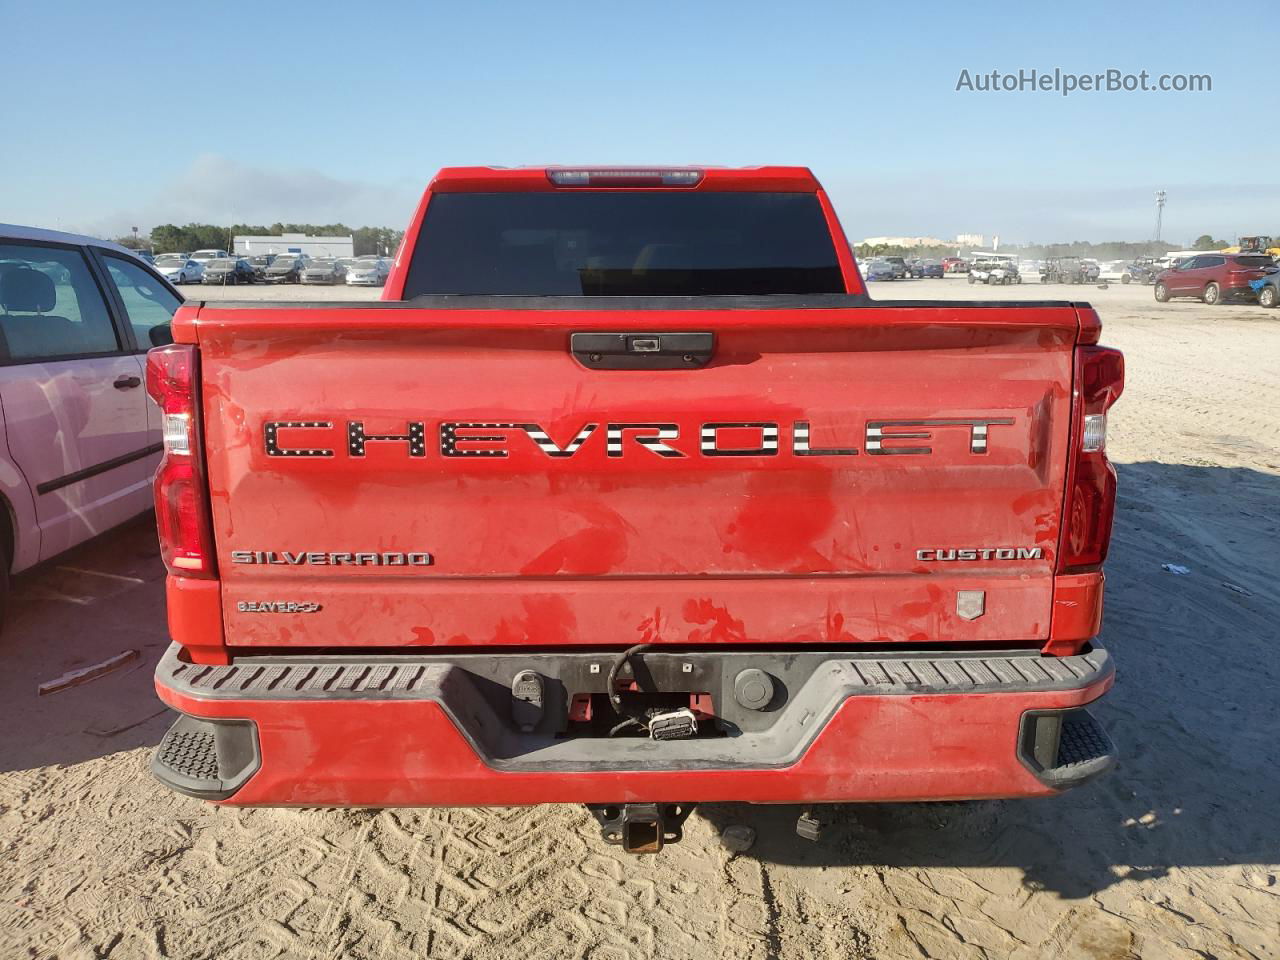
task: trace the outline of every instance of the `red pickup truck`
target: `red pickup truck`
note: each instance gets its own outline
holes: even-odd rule
[[[1106,412],[1123,390],[1122,355],[1097,345],[1101,323],[1087,303],[871,302],[828,198],[807,168],[445,168],[427,187],[379,303],[192,303],[174,316],[173,343],[148,354],[148,389],[163,411],[165,455],[154,483],[173,643],[155,674],[160,698],[182,714],[156,751],[153,772],[188,795],[239,805],[467,806],[575,802],[590,806],[607,841],[646,852],[679,838],[681,823],[698,801],[807,804],[1049,795],[1091,779],[1114,764],[1114,747],[1086,708],[1113,684],[1113,661],[1097,641],[1117,480],[1104,451]]]

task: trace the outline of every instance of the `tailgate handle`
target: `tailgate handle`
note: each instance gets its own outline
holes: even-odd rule
[[[707,332],[681,332],[661,333],[639,332],[581,332],[571,334],[571,350],[578,362],[587,367],[596,369],[627,370],[677,369],[702,367],[708,363],[714,350],[714,334]]]

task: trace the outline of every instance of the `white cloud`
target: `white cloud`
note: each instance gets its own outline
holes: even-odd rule
[[[353,227],[366,225],[405,227],[426,183],[391,182],[377,183],[336,178],[313,169],[268,169],[245,165],[219,154],[205,154],[196,158],[185,171],[134,206],[66,228],[107,237],[126,234],[134,224],[144,232],[161,223],[269,224],[283,222],[323,224],[341,222]]]

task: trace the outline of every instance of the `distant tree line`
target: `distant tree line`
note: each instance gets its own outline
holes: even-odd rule
[[[1101,261],[1133,259],[1144,256],[1158,256],[1181,247],[1168,243],[1111,241],[1100,243],[1077,241],[1076,242],[1041,245],[1035,244],[1001,244],[1000,253],[1035,259],[1070,256],[1093,258]],[[944,245],[908,248],[881,244],[860,244],[854,247],[855,254],[862,259],[884,256],[896,256],[938,259],[970,252],[968,247],[953,245]]]
[[[939,259],[956,255],[957,247],[953,245],[910,247],[904,247],[896,245],[863,243],[855,245],[852,249],[856,257],[863,260],[875,257],[888,256],[895,256],[928,259]]]
[[[1236,241],[1216,239],[1208,233],[1198,237],[1189,248],[1182,245],[1165,242],[1128,243],[1118,241],[1098,244],[1085,242],[1039,246],[1023,246],[1016,249],[1021,256],[1040,257],[1074,256],[1089,257],[1102,261],[1131,259],[1141,256],[1161,256],[1169,252],[1188,249],[1208,251],[1224,249],[1235,245]],[[1280,233],[1274,233],[1273,237],[1280,237]]]
[[[287,233],[299,233],[314,236],[352,236],[354,256],[381,254],[394,255],[403,236],[403,231],[382,227],[367,227],[351,228],[341,223],[320,225],[275,223],[269,226],[244,224],[236,224],[229,226],[190,223],[184,226],[164,224],[152,228],[150,235],[139,235],[136,241],[133,235],[118,238],[116,242],[131,248],[150,249],[157,254],[172,252],[189,252],[200,249],[231,249],[233,237],[237,235],[278,236]]]
[[[1183,249],[1180,245],[1164,242],[1136,242],[1114,241],[1097,243],[1082,241],[1041,245],[1021,245],[1015,251],[1021,256],[1037,259],[1061,257],[1074,257],[1089,258],[1102,261],[1130,260],[1141,257],[1160,257],[1173,250]]]
[[[1199,237],[1191,248],[1195,250],[1218,250],[1230,245],[1227,242],[1216,240],[1208,233]]]

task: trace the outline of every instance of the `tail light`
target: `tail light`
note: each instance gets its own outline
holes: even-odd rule
[[[161,410],[164,453],[154,481],[154,491],[161,555],[170,574],[186,577],[213,578],[216,574],[210,513],[206,492],[198,412],[199,353],[194,345],[173,344],[152,349],[147,355],[146,370],[147,391]]]
[[[1116,472],[1106,456],[1105,447],[1107,412],[1123,392],[1124,374],[1123,356],[1118,350],[1090,345],[1077,346],[1075,356],[1072,451],[1068,474],[1068,500],[1058,567],[1058,573],[1078,572],[1101,565],[1106,557],[1112,530],[1117,486]]]

